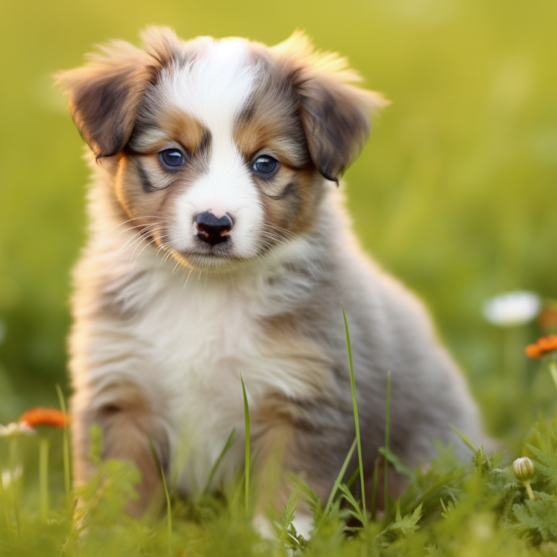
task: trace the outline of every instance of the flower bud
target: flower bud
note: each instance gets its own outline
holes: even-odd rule
[[[527,457],[517,458],[513,463],[513,470],[515,475],[519,480],[524,482],[530,480],[533,476],[535,471],[535,467],[533,461]]]

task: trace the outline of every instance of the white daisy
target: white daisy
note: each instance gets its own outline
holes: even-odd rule
[[[5,426],[0,424],[0,437],[13,437],[25,435],[32,435],[37,434],[35,430],[24,422],[13,422]]]
[[[483,314],[486,320],[495,325],[502,326],[512,326],[521,325],[529,322],[537,316],[541,308],[541,299],[536,293],[528,291],[514,291],[493,297],[485,302],[483,306]]]

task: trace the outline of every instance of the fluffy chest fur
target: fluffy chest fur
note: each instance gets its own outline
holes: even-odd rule
[[[144,372],[151,376],[148,380],[156,380],[165,394],[168,418],[172,425],[174,441],[174,472],[180,490],[188,492],[201,490],[207,482],[209,473],[223,448],[231,431],[236,430],[236,442],[220,472],[229,477],[242,459],[241,443],[244,417],[240,375],[251,379],[252,361],[266,359],[259,349],[256,322],[252,300],[244,293],[240,294],[233,289],[222,285],[205,283],[197,280],[184,282],[184,277],[171,275],[157,278],[162,284],[153,301],[146,307],[134,327],[135,333],[139,341],[148,345],[153,366]],[[267,376],[268,384],[259,386],[264,391],[276,388],[271,377]]]
[[[130,316],[124,321],[108,316],[94,325],[101,333],[95,344],[96,362],[87,372],[86,382],[94,387],[130,381],[148,395],[150,405],[162,416],[170,440],[172,476],[176,486],[181,492],[196,492],[202,489],[231,432],[235,429],[235,441],[214,479],[214,485],[229,477],[241,466],[243,456],[244,410],[240,376],[244,381],[251,413],[256,413],[270,395],[302,400],[332,388],[333,381],[328,360],[319,348],[294,333],[282,334],[280,328],[265,326],[308,301],[312,291],[311,275],[292,273],[292,267],[275,264],[271,260],[260,263],[261,272],[218,276],[192,274],[159,257],[146,248],[138,257],[129,235],[119,235],[99,249],[89,267],[98,269],[97,260],[105,263],[103,281],[107,286],[105,305]],[[294,241],[283,250],[289,253],[291,264],[306,257],[307,245]],[[135,360],[138,364],[130,367],[129,360]]]

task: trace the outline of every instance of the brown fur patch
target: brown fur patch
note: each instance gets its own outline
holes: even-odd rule
[[[301,234],[313,225],[314,211],[321,193],[321,189],[314,178],[314,170],[299,113],[300,101],[286,73],[276,66],[267,53],[254,50],[252,55],[258,62],[258,87],[251,96],[242,112],[237,119],[234,132],[234,139],[239,149],[250,166],[259,155],[265,154],[275,157],[281,164],[278,174],[270,178],[253,176],[261,194],[261,202],[265,211],[266,234],[269,245],[292,234]]]
[[[133,154],[124,154],[121,159],[115,182],[115,193],[120,203],[125,210],[129,218],[133,219],[137,231],[143,225],[142,233],[147,241],[154,240],[156,245],[160,245],[160,240],[166,236],[166,227],[168,226],[167,209],[170,203],[187,187],[193,182],[198,174],[195,169],[188,165],[183,169],[170,173],[162,169],[157,153],[143,155]]]
[[[211,140],[210,132],[196,119],[182,110],[172,106],[161,106],[156,104],[156,100],[147,95],[144,102],[146,106],[139,116],[129,147],[135,154],[154,154],[173,143],[182,146],[189,156],[202,155],[206,157]],[[197,161],[188,160],[189,165]]]
[[[164,431],[158,423],[150,404],[138,386],[131,383],[112,383],[100,392],[96,392],[92,401],[83,402],[84,392],[80,392],[81,398],[72,400],[74,468],[74,476],[77,485],[83,484],[95,474],[95,467],[88,457],[90,446],[89,430],[93,424],[99,425],[103,432],[103,459],[121,459],[133,462],[141,474],[141,481],[136,487],[140,499],[129,502],[127,509],[130,514],[137,517],[142,516],[152,503],[153,498],[160,496],[160,471],[151,451],[151,443],[163,468],[168,468],[169,453],[168,440]]]

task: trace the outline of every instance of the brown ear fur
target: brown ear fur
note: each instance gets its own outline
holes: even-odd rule
[[[335,54],[315,52],[308,38],[300,32],[296,32],[286,41],[274,47],[273,50],[292,73],[295,87],[301,98],[301,119],[307,139],[310,155],[319,172],[327,179],[338,182],[344,171],[356,157],[365,143],[371,126],[370,114],[389,103],[378,93],[360,89],[348,83],[361,81],[359,75],[347,68],[347,60]]]
[[[57,74],[58,82],[64,86],[68,95],[70,112],[79,131],[97,158],[115,155],[126,145],[132,133],[138,109],[146,86],[155,80],[161,67],[172,59],[171,53],[179,47],[179,41],[171,30],[162,28],[148,28],[143,35],[147,52],[124,41],[114,41],[101,48],[101,54],[89,55],[90,62],[83,67]]]

